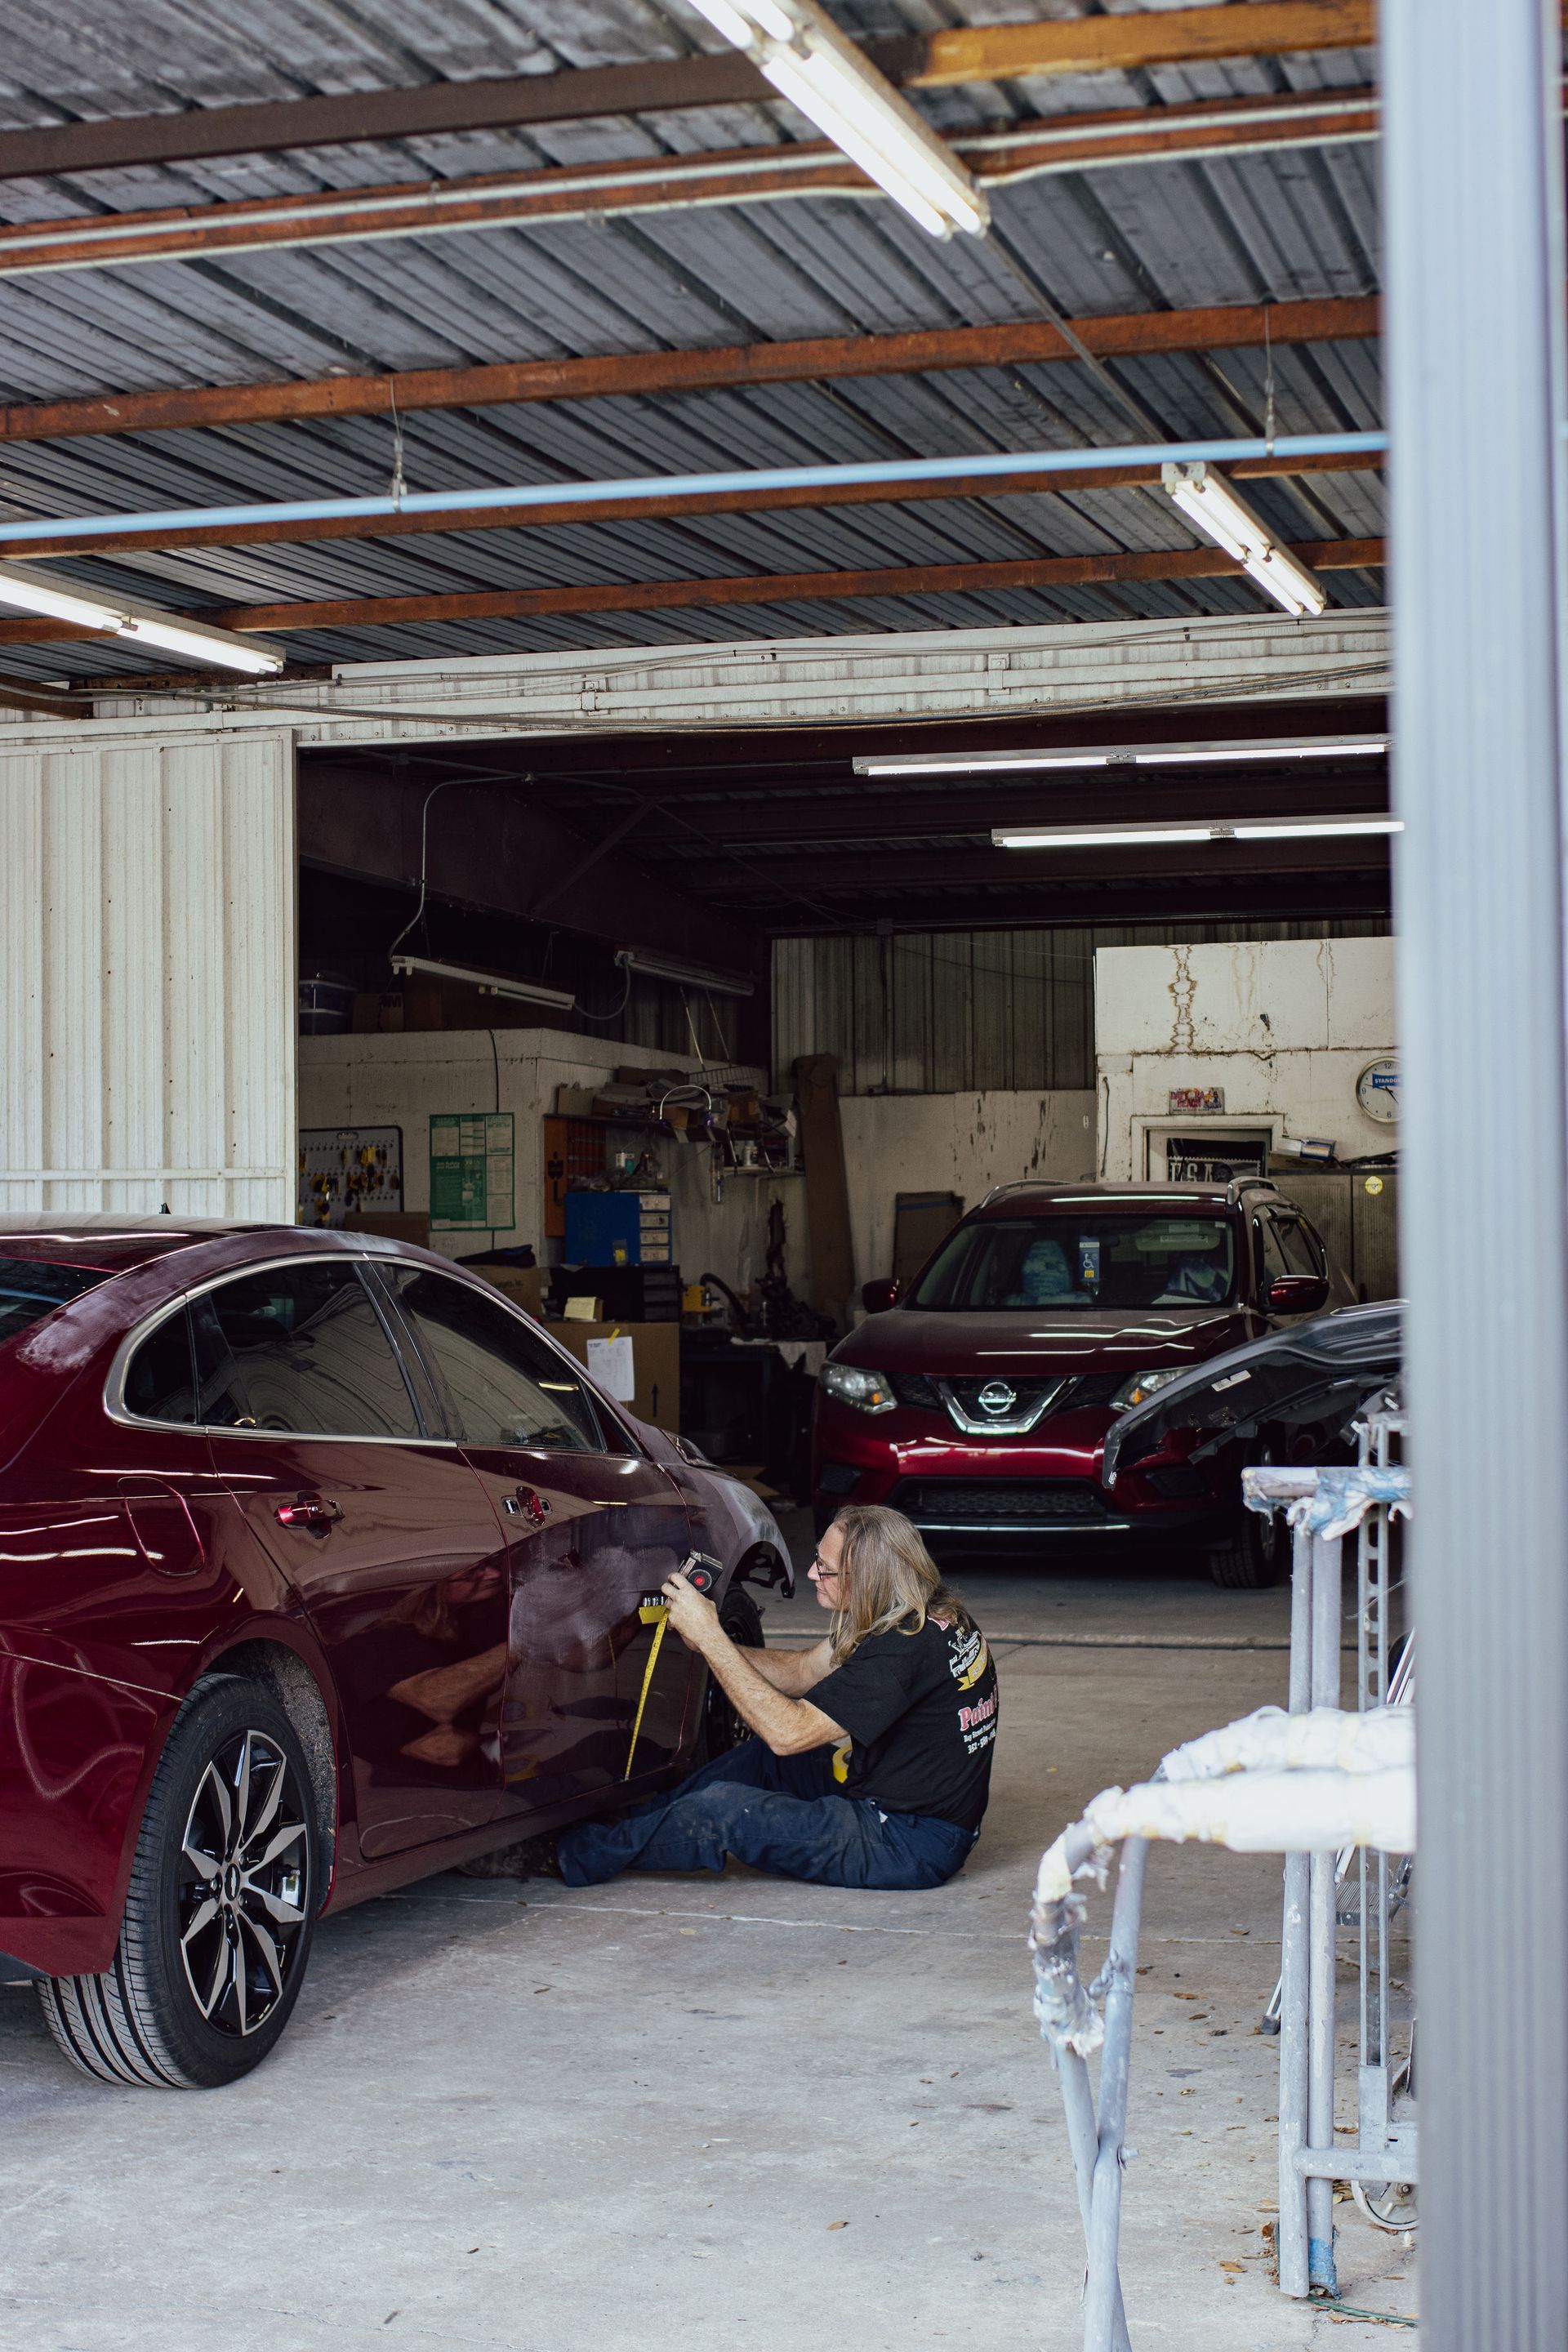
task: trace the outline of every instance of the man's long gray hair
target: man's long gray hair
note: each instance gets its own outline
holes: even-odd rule
[[[829,1635],[835,1665],[843,1663],[868,1636],[895,1631],[915,1635],[930,1618],[947,1625],[972,1622],[961,1598],[944,1582],[918,1530],[904,1515],[882,1506],[850,1506],[837,1512],[832,1524],[842,1531],[842,1546],[838,1593]]]

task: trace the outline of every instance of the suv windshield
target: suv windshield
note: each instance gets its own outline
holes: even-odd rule
[[[911,1293],[907,1303],[922,1309],[1071,1309],[1222,1307],[1230,1300],[1236,1282],[1232,1225],[1225,1217],[1164,1213],[1131,1214],[1077,1211],[1020,1220],[982,1218],[956,1229]]]
[[[56,1264],[26,1258],[0,1257],[0,1346],[12,1339],[51,1311],[108,1278],[104,1270]]]

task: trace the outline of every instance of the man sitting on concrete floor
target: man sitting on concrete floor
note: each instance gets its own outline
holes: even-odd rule
[[[847,1507],[826,1531],[809,1571],[820,1605],[833,1612],[828,1636],[805,1653],[740,1649],[722,1630],[717,1609],[677,1572],[664,1584],[672,1628],[701,1656],[754,1736],[702,1767],[676,1790],[615,1819],[569,1826],[556,1841],[561,1874],[570,1886],[599,1884],[624,1870],[722,1872],[727,1855],[771,1874],[826,1885],[891,1890],[931,1889],[955,1874],[973,1846],[986,1805],[998,1712],[996,1676],[984,1638],[957,1595],[945,1586],[918,1532],[904,1516],[882,1507]]]

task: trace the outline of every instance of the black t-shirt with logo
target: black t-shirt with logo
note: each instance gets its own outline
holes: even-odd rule
[[[969,1829],[978,1829],[985,1809],[998,1715],[997,1678],[984,1637],[972,1622],[941,1624],[929,1618],[917,1633],[893,1631],[867,1637],[845,1662],[806,1694],[808,1700],[848,1733],[852,1745],[842,1783],[847,1796],[871,1799],[885,1811],[932,1817]]]

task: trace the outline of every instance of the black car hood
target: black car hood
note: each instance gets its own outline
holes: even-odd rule
[[[1195,1459],[1223,1442],[1250,1436],[1266,1423],[1293,1427],[1351,1415],[1363,1402],[1399,1378],[1402,1362],[1402,1304],[1393,1301],[1351,1307],[1324,1315],[1211,1359],[1160,1390],[1148,1402],[1126,1412],[1108,1433],[1104,1448],[1104,1483],[1112,1486],[1118,1473],[1153,1454],[1173,1431],[1211,1429],[1219,1433],[1208,1446],[1196,1448]]]

